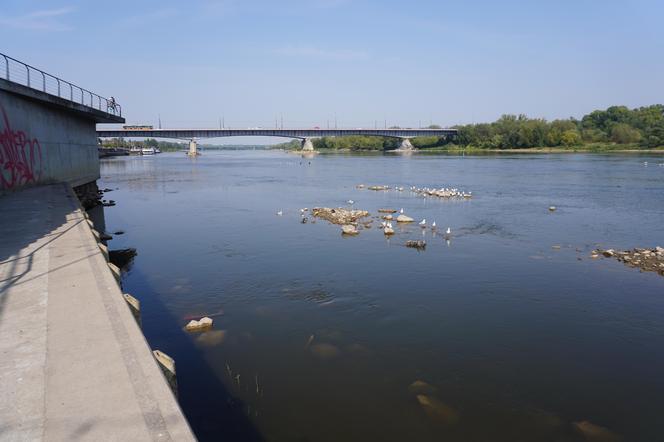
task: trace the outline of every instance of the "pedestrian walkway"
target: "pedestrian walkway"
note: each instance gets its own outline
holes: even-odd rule
[[[180,409],[122,295],[121,291],[102,254],[73,192],[65,185],[49,185],[0,196],[0,441],[49,440],[63,441],[82,440],[104,441],[195,440]]]

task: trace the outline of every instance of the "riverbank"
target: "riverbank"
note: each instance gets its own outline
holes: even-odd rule
[[[75,195],[66,184],[34,187],[0,197],[2,237],[0,241],[0,331],[0,426],[1,439],[18,440],[107,440],[111,438],[119,440],[195,440],[188,424],[123,296],[119,283],[119,272],[107,263],[107,248],[99,242],[99,233],[93,230]]]
[[[474,148],[446,147],[444,148],[425,148],[415,149],[407,152],[424,154],[429,153],[452,153],[475,154],[498,154],[503,153],[512,154],[516,153],[523,154],[554,154],[563,153],[567,154],[580,153],[594,153],[605,154],[609,153],[624,154],[664,154],[664,147],[648,149],[628,148],[612,148],[608,147],[604,148],[590,147],[568,148],[545,148],[541,147],[512,149],[490,149]],[[394,153],[401,154],[406,151],[374,149],[317,149],[316,152],[321,153]],[[289,152],[300,153],[302,152],[294,149],[285,151]]]

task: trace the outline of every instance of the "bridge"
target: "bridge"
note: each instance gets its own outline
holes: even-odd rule
[[[450,137],[457,135],[457,129],[409,129],[398,128],[390,129],[325,129],[315,128],[283,129],[250,128],[246,129],[132,129],[110,130],[97,130],[97,136],[101,138],[118,137],[190,139],[190,155],[196,155],[196,138],[213,138],[239,136],[249,136],[282,137],[302,140],[302,151],[313,151],[312,138],[347,136],[372,136],[397,138],[402,140],[400,150],[409,150],[413,148],[409,138],[421,136]]]

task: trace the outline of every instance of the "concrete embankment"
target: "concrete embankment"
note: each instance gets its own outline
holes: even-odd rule
[[[26,189],[0,197],[0,367],[0,440],[195,440],[193,435],[144,337],[71,188],[66,183]]]

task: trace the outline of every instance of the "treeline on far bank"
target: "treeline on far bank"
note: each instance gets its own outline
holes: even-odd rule
[[[185,150],[188,148],[188,143],[182,143],[162,141],[150,138],[143,140],[127,140],[121,137],[117,138],[112,138],[100,140],[100,146],[107,148],[151,148],[151,147],[160,149],[163,152],[175,152]]]
[[[449,138],[429,137],[416,137],[411,139],[412,146],[422,149],[509,149],[542,148],[595,149],[601,150],[618,149],[650,149],[664,146],[664,105],[657,105],[630,109],[624,106],[614,106],[604,110],[596,110],[579,119],[573,118],[550,121],[530,118],[524,115],[504,115],[495,122],[454,126],[458,131],[458,136]],[[346,137],[325,137],[312,140],[316,149],[355,150],[394,150],[401,144],[399,139],[367,136],[348,136]],[[295,140],[274,147],[289,149],[300,149],[300,141]]]

